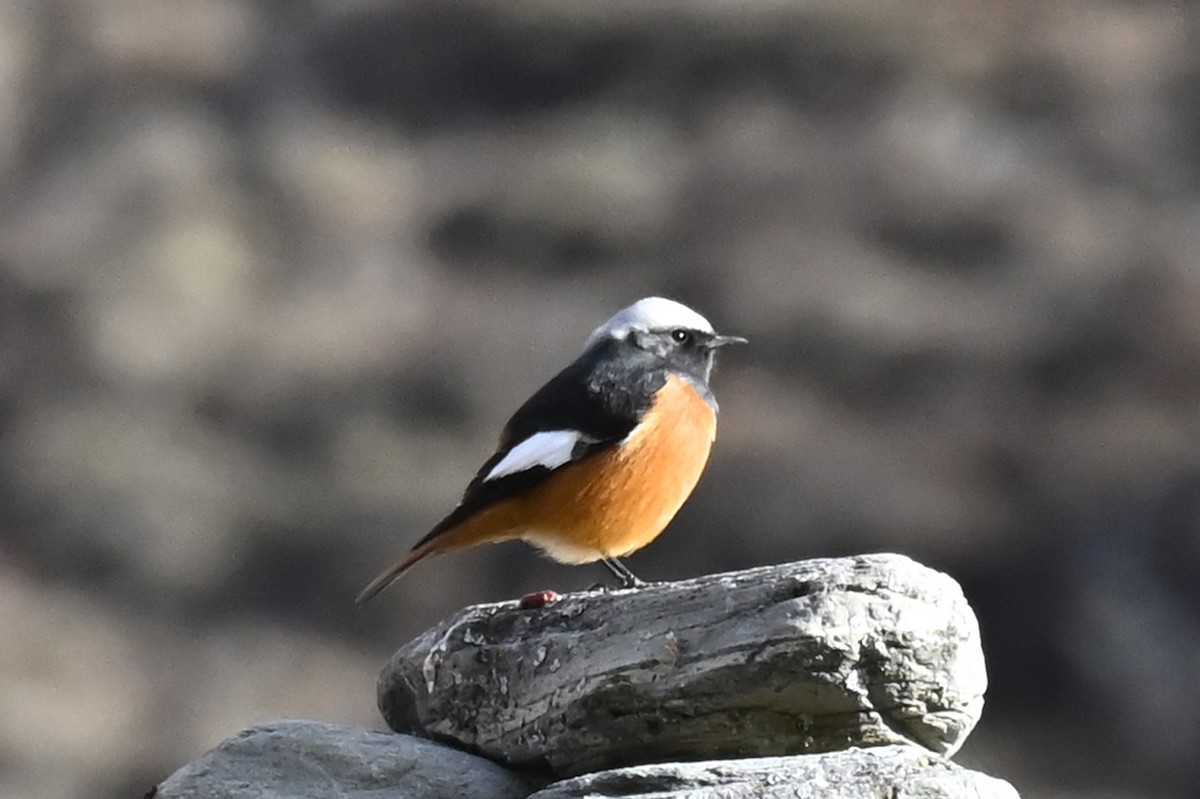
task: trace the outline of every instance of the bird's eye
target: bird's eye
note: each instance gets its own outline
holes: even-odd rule
[[[670,332],[671,337],[677,344],[685,344],[691,341],[693,337],[691,332],[685,329],[676,329]]]

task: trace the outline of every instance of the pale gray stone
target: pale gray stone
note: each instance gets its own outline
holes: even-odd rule
[[[955,752],[981,715],[986,676],[977,623],[958,585],[948,577],[899,555],[873,555],[787,564],[629,590],[573,594],[541,609],[522,609],[514,602],[469,607],[400,648],[380,674],[379,709],[391,728],[451,742],[500,761],[550,770],[561,777],[651,762],[787,755],[838,750],[852,746],[914,743],[941,755]]]
[[[159,786],[154,799],[326,799],[330,797],[373,799],[521,799],[532,791],[526,781],[491,761],[422,739],[314,721],[278,721],[251,727],[231,737],[198,759],[181,768]]]
[[[623,796],[644,799],[861,799],[865,797],[903,797],[907,799],[1019,799],[1011,784],[958,766],[945,759],[913,746],[887,746],[811,755],[692,763],[678,763],[632,767],[590,774],[556,783],[533,795],[530,799],[618,799]]]

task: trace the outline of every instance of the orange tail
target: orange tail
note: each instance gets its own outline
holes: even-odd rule
[[[435,540],[426,543],[416,548],[403,558],[394,564],[375,578],[363,589],[356,599],[356,604],[360,605],[364,604],[393,583],[418,562],[438,551],[440,542]]]
[[[404,557],[370,582],[357,597],[356,603],[360,605],[368,601],[389,586],[416,564],[429,556],[447,553],[481,544],[506,540],[514,537],[508,520],[506,506],[500,505],[476,514],[459,523],[454,513],[437,526]]]

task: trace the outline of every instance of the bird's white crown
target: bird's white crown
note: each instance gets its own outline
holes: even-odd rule
[[[678,302],[660,297],[646,297],[621,310],[593,332],[586,342],[585,350],[604,338],[623,339],[633,330],[662,330],[676,328],[695,330],[711,334],[715,332],[709,321],[695,311]]]

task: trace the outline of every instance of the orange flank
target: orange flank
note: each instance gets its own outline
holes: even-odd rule
[[[603,557],[622,557],[647,545],[661,533],[692,492],[707,462],[715,434],[715,412],[686,380],[672,374],[656,397],[655,403],[626,441],[604,453],[562,469],[516,503],[512,532],[560,562],[577,564],[596,561]]]
[[[603,453],[559,468],[526,494],[499,501],[422,544],[365,589],[359,601],[364,601],[424,558],[482,544],[521,539],[542,549],[553,559],[570,564],[590,563],[605,557],[622,557],[647,545],[661,533],[690,495],[705,468],[715,435],[715,412],[689,382],[672,373],[656,395],[655,403],[627,439]]]

